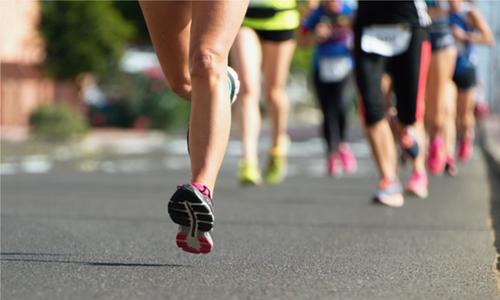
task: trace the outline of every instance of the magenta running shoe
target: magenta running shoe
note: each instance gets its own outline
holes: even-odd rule
[[[341,159],[344,170],[347,173],[353,173],[356,171],[357,167],[357,162],[349,144],[345,143],[341,143],[339,146],[339,150],[340,158]]]
[[[421,198],[427,198],[428,196],[428,178],[426,173],[425,171],[419,173],[413,172],[408,181],[405,185],[404,188],[405,192],[411,193]]]
[[[328,162],[328,175],[336,178],[341,176],[342,172],[342,166],[341,155],[337,151],[331,154],[330,154]]]
[[[201,253],[205,254],[210,252],[213,246],[212,233],[214,222],[214,215],[212,201],[209,189],[205,186],[199,183],[179,185],[177,190],[171,198],[168,204],[168,212],[173,222],[180,225],[176,240],[177,246],[183,250],[192,253],[197,254]]]
[[[452,156],[448,156],[447,159],[446,163],[445,170],[449,175],[454,177],[457,175],[458,171],[458,169],[455,162],[455,158]]]
[[[458,160],[462,163],[467,163],[470,159],[472,155],[473,151],[474,134],[471,130],[470,133],[465,135],[463,139],[460,141],[459,146]]]
[[[429,154],[427,160],[429,170],[433,175],[437,176],[441,174],[445,167],[446,163],[446,155],[444,145],[444,140],[442,135],[438,134],[435,139],[430,142],[429,147]]]

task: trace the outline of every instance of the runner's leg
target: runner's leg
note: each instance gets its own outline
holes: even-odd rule
[[[269,41],[263,41],[263,61],[264,89],[267,109],[272,125],[272,135],[271,137],[272,147],[277,147],[288,141],[287,132],[288,116],[290,107],[289,98],[285,90],[289,69],[296,44],[294,39],[279,42]]]
[[[227,63],[229,50],[236,36],[246,10],[246,2],[226,0],[224,1],[193,1],[193,8],[192,27],[190,41],[189,62],[192,85],[192,99],[190,127],[191,171],[192,182],[202,182],[212,191],[226,149],[230,131],[231,113],[227,75]]]
[[[385,69],[386,58],[373,54],[368,54],[358,50],[355,57],[356,61],[356,77],[363,103],[363,107],[365,124],[366,135],[372,150],[373,155],[381,174],[383,178],[393,179],[397,178],[396,169],[396,153],[394,140],[389,123],[384,116],[384,102],[382,94],[381,85],[382,75]]]
[[[174,92],[185,99],[192,101],[190,128],[190,150],[192,182],[201,182],[212,191],[226,149],[230,126],[230,111],[227,75],[227,58],[229,50],[241,23],[247,6],[245,1],[141,1],[141,7],[145,16],[153,43],[169,85]]]
[[[426,123],[431,141],[435,139],[437,134],[442,131],[442,129],[446,121],[446,117],[444,113],[446,109],[446,99],[447,85],[451,80],[453,73],[456,60],[457,51],[454,46],[450,46],[433,52],[431,58],[427,83],[426,100]]]
[[[467,89],[459,89],[458,94],[458,123],[459,139],[462,140],[466,134],[470,134],[470,131],[475,127],[474,104],[474,88]]]
[[[443,125],[443,134],[445,145],[446,150],[448,157],[453,157],[455,154],[456,143],[457,133],[456,123],[457,117],[457,89],[454,83],[451,80],[447,85],[447,89],[445,101],[445,109],[444,113],[445,117],[445,121]]]
[[[262,51],[259,39],[256,32],[252,29],[247,27],[241,27],[235,40],[230,52],[231,65],[239,75],[240,83],[240,91],[238,96],[238,100],[234,105],[234,110],[239,128],[241,139],[243,146],[243,159],[249,163],[258,163],[258,141],[260,133],[261,123],[261,118],[259,102],[260,102],[261,84],[260,80],[261,76],[262,55]]]

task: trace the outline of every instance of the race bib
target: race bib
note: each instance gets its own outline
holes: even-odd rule
[[[339,57],[327,57],[319,59],[319,78],[321,82],[326,83],[332,83],[341,81],[348,75],[352,68],[352,64],[351,60],[349,56],[341,56]]]
[[[408,48],[411,41],[412,33],[411,28],[404,24],[389,24],[387,25],[372,25],[369,27],[364,27],[363,30],[361,40],[361,47],[364,52],[368,53],[372,53],[387,57],[391,57],[399,55],[407,51]]]

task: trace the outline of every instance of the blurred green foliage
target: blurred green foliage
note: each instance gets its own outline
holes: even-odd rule
[[[134,36],[136,29],[130,22],[124,19],[120,12],[116,9],[111,1],[41,1],[42,15],[40,26],[40,30],[45,40],[47,56],[45,62],[45,69],[49,76],[59,79],[73,79],[82,72],[91,72],[95,74],[103,74],[116,67],[125,50],[125,42]]]
[[[293,72],[302,72],[306,74],[310,79],[312,75],[312,64],[314,52],[314,47],[308,47],[300,48],[298,47],[295,51],[293,57],[290,69],[292,73]]]
[[[147,128],[157,129],[165,131],[173,131],[179,128],[186,127],[189,121],[190,113],[190,103],[180,98],[173,93],[167,85],[165,79],[161,74],[161,70],[157,70],[151,72],[132,74],[127,74],[123,73],[117,76],[102,78],[101,85],[109,96],[109,105],[101,111],[106,120],[104,126]]]
[[[138,0],[122,1],[113,1],[114,6],[119,10],[123,17],[133,25],[136,29],[136,33],[131,40],[129,38],[129,42],[135,45],[146,46],[151,46],[152,44],[146,23],[139,4]]]
[[[86,121],[73,110],[61,105],[53,105],[41,104],[30,116],[29,122],[36,136],[53,140],[66,140],[72,138],[78,138],[83,136],[88,132],[89,127]]]

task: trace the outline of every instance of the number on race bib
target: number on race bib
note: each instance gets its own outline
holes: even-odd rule
[[[410,27],[404,24],[391,24],[387,25],[373,25],[369,27],[364,27],[363,30],[361,40],[361,47],[364,52],[368,53],[372,53],[387,57],[391,57],[399,55],[407,51],[411,42],[412,32]]]

